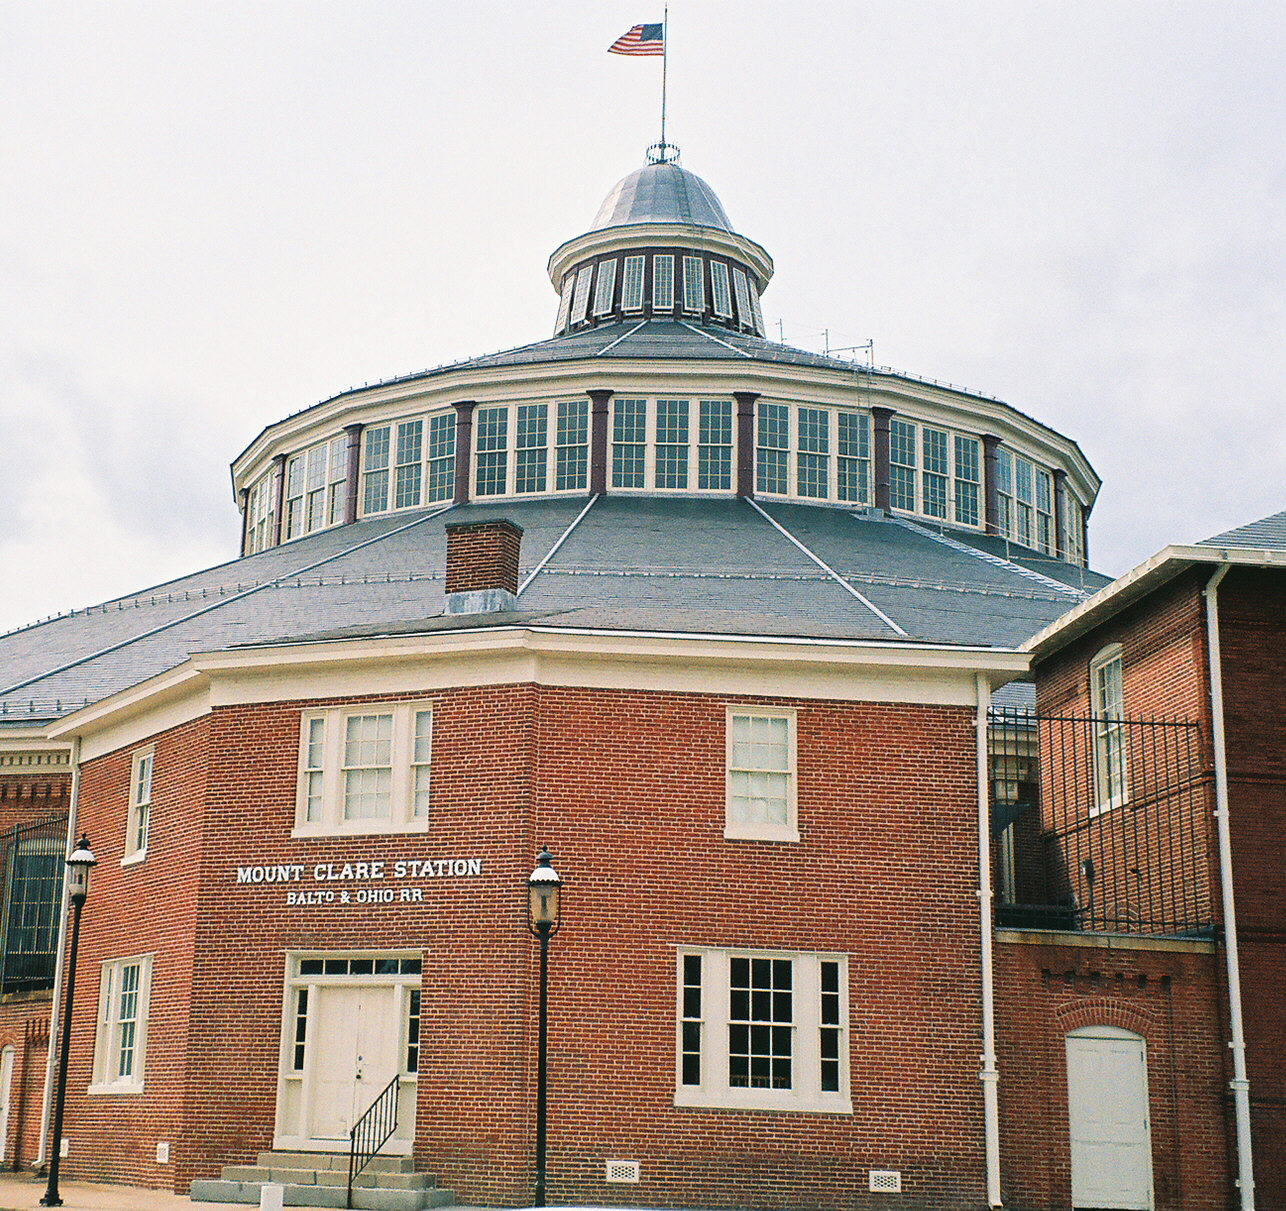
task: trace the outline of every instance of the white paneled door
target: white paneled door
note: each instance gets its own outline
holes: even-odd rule
[[[1074,1208],[1115,1208],[1124,1211],[1150,1211],[1153,1205],[1149,1101],[1145,1042],[1140,1036],[1112,1027],[1089,1027],[1067,1034],[1066,1044],[1071,1161],[1072,1203]]]

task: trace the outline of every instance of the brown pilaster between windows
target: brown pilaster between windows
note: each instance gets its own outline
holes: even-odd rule
[[[472,433],[473,415],[477,405],[475,401],[461,401],[453,404],[457,414],[456,424],[455,477],[454,503],[458,505],[469,503],[469,483],[472,455]]]
[[[357,520],[361,436],[365,426],[359,422],[345,427],[347,437],[346,490],[344,524],[352,524]]]
[[[985,533],[997,536],[1000,532],[1000,505],[997,473],[998,451],[1001,439],[997,436],[984,434],[982,438],[984,453],[984,468]]]
[[[754,460],[755,442],[754,437],[755,403],[760,393],[741,391],[732,393],[736,402],[737,484],[737,497],[749,498],[754,497]]]
[[[891,506],[890,434],[891,420],[895,413],[893,409],[877,406],[871,408],[873,436],[874,505],[887,513]]]
[[[614,391],[599,389],[587,391],[591,404],[590,449],[590,477],[589,490],[591,495],[606,494],[607,435],[608,405]]]
[[[282,539],[283,525],[284,500],[286,473],[286,455],[279,454],[274,457],[274,465],[276,476],[276,487],[274,509],[274,521],[272,539],[272,545],[279,545]]]

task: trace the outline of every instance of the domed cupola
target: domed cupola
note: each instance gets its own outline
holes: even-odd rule
[[[607,323],[649,320],[710,324],[762,336],[764,332],[759,296],[773,275],[772,259],[761,246],[735,232],[717,195],[703,179],[671,160],[648,164],[621,179],[606,196],[588,232],[562,245],[550,258],[548,270],[560,300],[555,336]]]

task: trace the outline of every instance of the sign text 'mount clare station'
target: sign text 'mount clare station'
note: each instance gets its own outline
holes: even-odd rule
[[[408,859],[305,863],[281,863],[238,866],[235,871],[236,885],[297,884],[302,886],[287,892],[287,906],[328,904],[418,902],[423,897],[420,886],[404,885],[399,888],[362,886],[355,891],[330,888],[325,884],[364,884],[445,878],[478,877],[482,874],[482,859]]]

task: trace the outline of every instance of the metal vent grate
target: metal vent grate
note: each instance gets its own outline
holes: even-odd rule
[[[894,1170],[870,1170],[869,1175],[869,1188],[870,1192],[893,1193],[901,1193],[901,1172]]]
[[[640,1180],[640,1163],[636,1161],[609,1159],[605,1163],[607,1183],[630,1183],[637,1184]]]

